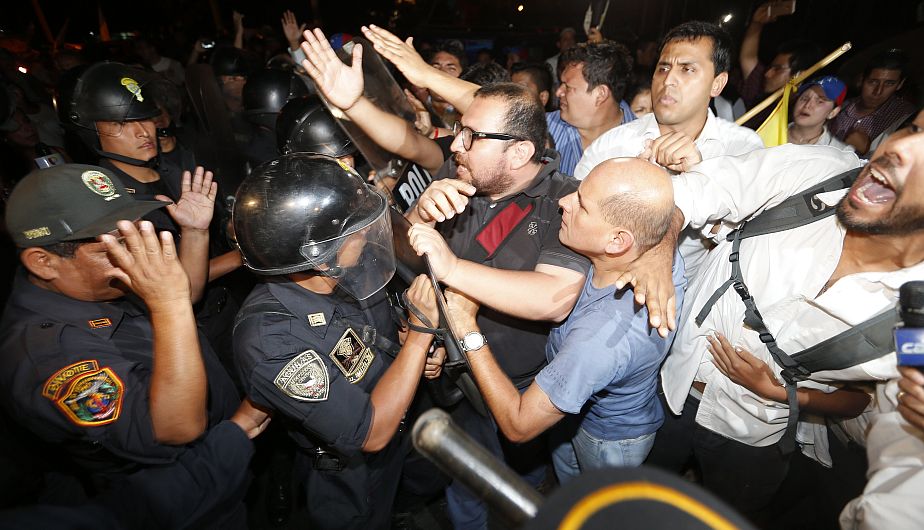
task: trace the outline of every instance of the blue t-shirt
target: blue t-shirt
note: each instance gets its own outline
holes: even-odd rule
[[[592,283],[592,267],[575,307],[566,321],[551,331],[546,349],[549,364],[537,375],[535,381],[559,410],[569,414],[584,414],[580,426],[595,438],[607,440],[630,439],[654,432],[663,424],[663,410],[656,396],[658,372],[673,340],[674,332],[665,339],[649,327],[647,308],[636,308],[632,288],[618,290],[612,285],[597,290]],[[676,292],[677,313],[680,313],[685,285],[683,261],[678,252],[674,257],[673,280]]]
[[[559,171],[567,175],[573,175],[575,168],[584,153],[579,132],[575,127],[561,119],[560,111],[554,111],[546,114],[549,133],[555,144],[555,148],[561,156]],[[621,125],[637,119],[628,104],[623,99],[620,103],[620,107],[623,112],[623,120]]]

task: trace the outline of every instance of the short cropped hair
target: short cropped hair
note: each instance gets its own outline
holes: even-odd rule
[[[604,219],[607,223],[615,227],[622,226],[629,230],[635,237],[635,246],[641,254],[659,243],[665,235],[670,225],[673,211],[673,207],[661,208],[654,208],[642,192],[622,192],[610,196],[600,201],[599,205]]]
[[[602,85],[608,86],[616,102],[623,99],[628,81],[632,71],[634,62],[631,54],[625,46],[613,41],[605,40],[598,43],[582,43],[561,53],[559,60],[559,69],[562,73],[567,67],[578,64],[583,65],[582,70],[584,79],[588,82],[588,91]]]
[[[488,63],[476,63],[469,66],[461,73],[460,79],[482,86],[494,83],[511,81],[510,74],[505,68],[494,62]]]
[[[731,39],[727,31],[716,24],[700,21],[689,21],[672,28],[663,38],[658,49],[659,56],[667,44],[674,41],[694,41],[701,38],[710,38],[713,46],[712,61],[714,66],[715,76],[729,71],[731,62]]]
[[[863,77],[868,77],[874,69],[879,69],[898,70],[900,73],[900,79],[905,79],[908,68],[908,57],[903,50],[897,48],[893,48],[880,52],[872,57],[865,67]]]
[[[537,87],[539,92],[546,91],[551,93],[552,89],[552,75],[548,63],[528,62],[516,62],[511,67],[511,75],[522,72],[527,74]]]
[[[436,53],[444,52],[454,56],[459,60],[460,64],[463,69],[466,67],[468,62],[464,47],[459,40],[452,39],[438,43],[432,50],[429,59],[432,60]]]
[[[475,98],[495,98],[503,100],[507,105],[507,109],[503,117],[503,131],[498,131],[533,143],[535,151],[531,161],[536,163],[540,162],[545,149],[548,130],[545,113],[537,99],[526,87],[515,83],[505,82],[483,86],[475,92]]]

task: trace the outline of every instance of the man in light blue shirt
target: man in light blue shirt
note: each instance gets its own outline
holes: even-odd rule
[[[475,317],[479,306],[463,295],[449,290],[447,297],[456,329],[465,336],[463,342],[475,378],[500,430],[513,442],[527,441],[560,422],[556,429],[572,428],[564,442],[554,449],[553,458],[560,482],[584,470],[609,466],[635,466],[645,460],[664,415],[656,395],[658,370],[674,337],[661,338],[656,329],[649,329],[647,308],[637,308],[631,288],[617,289],[615,284],[632,261],[660,241],[668,227],[673,209],[673,194],[670,178],[662,168],[641,159],[626,158],[606,161],[593,170],[577,191],[560,200],[564,215],[559,236],[563,244],[588,257],[593,265],[575,307],[567,320],[552,332],[546,350],[550,361],[522,395],[505,375],[481,335]],[[415,243],[416,250],[442,259],[445,252],[441,240],[420,237]],[[682,300],[684,281],[682,261],[676,253],[673,277],[678,306]],[[571,421],[562,422],[567,416],[579,424],[575,435]]]
[[[586,147],[606,131],[636,119],[630,107],[623,99],[633,64],[629,51],[622,45],[612,41],[603,41],[598,43],[583,43],[562,53],[558,63],[561,68],[561,79],[555,95],[559,98],[560,110],[547,113],[547,121],[555,149],[561,154],[560,171],[571,176]]]

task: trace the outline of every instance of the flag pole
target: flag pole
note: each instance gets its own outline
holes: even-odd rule
[[[790,82],[797,85],[813,74],[831,63],[852,48],[852,44],[848,41],[812,66],[794,76]],[[751,109],[735,121],[736,124],[741,125],[745,123],[771,105],[783,95],[786,85],[777,90],[760,103]]]

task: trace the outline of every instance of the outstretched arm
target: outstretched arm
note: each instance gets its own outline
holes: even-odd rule
[[[426,63],[413,46],[413,37],[409,37],[406,41],[402,41],[389,31],[374,25],[362,28],[363,35],[373,43],[375,50],[388,60],[393,63],[410,82],[420,87],[426,88],[442,97],[447,101],[458,111],[463,114],[473,101],[474,95],[480,86],[449,75]]]
[[[384,149],[415,163],[434,173],[443,163],[442,151],[435,142],[418,134],[411,123],[378,107],[363,95],[364,83],[362,68],[362,45],[356,44],[352,50],[352,66],[345,65],[336,54],[320,29],[304,32],[305,41],[300,45],[307,58],[301,63],[320,91],[329,102],[339,108],[374,141]]]
[[[486,403],[499,427],[506,437],[513,442],[523,442],[531,440],[562,419],[565,413],[556,408],[549,398],[535,382],[521,395],[517,389],[498,364],[488,344],[476,351],[468,352],[467,356],[472,372]],[[471,299],[450,289],[446,292],[447,303],[451,318],[460,331],[465,333],[473,331],[480,332],[476,318],[478,304]]]

